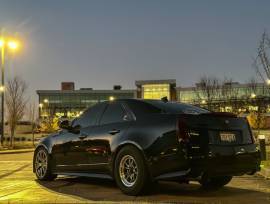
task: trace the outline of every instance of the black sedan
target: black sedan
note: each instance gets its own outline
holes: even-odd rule
[[[157,180],[171,180],[179,182],[187,182],[191,180],[195,180],[201,183],[204,188],[221,187],[229,183],[234,175],[253,174],[259,170],[260,158],[247,120],[230,113],[215,113],[195,106],[163,100],[152,100],[125,99],[99,103],[85,111],[82,115],[70,123],[64,120],[60,125],[62,130],[41,140],[35,150],[33,162],[33,170],[39,180],[53,180],[59,175],[66,175],[96,177],[114,179],[121,190],[128,195],[137,195],[145,191],[148,185]]]

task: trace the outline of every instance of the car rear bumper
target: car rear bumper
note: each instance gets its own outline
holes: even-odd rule
[[[210,176],[234,176],[246,174],[253,174],[258,171],[260,170],[260,152],[257,150],[253,152],[237,153],[233,155],[218,155],[220,154],[212,155],[208,155],[205,157],[203,156],[195,158],[191,158],[190,162],[192,167],[191,170],[191,176],[194,177],[200,176],[204,174],[208,174]]]

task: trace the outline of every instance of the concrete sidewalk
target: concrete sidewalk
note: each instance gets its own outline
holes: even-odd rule
[[[34,148],[29,148],[25,149],[21,149],[7,150],[0,150],[0,154],[13,154],[22,153],[33,152],[34,150]]]
[[[270,168],[268,167],[261,167],[261,171],[260,171],[257,173],[267,179],[270,179]]]

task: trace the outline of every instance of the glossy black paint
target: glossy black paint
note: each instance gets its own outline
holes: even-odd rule
[[[91,119],[91,125],[84,125],[83,118],[87,113],[77,120],[73,121],[72,126],[78,128],[78,125],[83,124],[77,131],[73,131],[68,128],[59,132],[49,136],[41,141],[36,149],[42,146],[46,148],[51,156],[53,172],[60,174],[92,176],[97,176],[109,178],[113,178],[114,164],[115,157],[120,149],[126,145],[132,145],[140,150],[152,179],[176,179],[184,177],[188,179],[196,179],[205,173],[213,175],[239,175],[252,172],[253,173],[259,170],[259,153],[252,141],[246,144],[244,138],[252,136],[247,122],[242,119],[231,117],[224,115],[219,116],[208,113],[202,114],[185,114],[177,112],[157,112],[142,114],[139,110],[131,109],[137,104],[139,109],[144,107],[142,105],[147,102],[143,100],[129,99],[104,102],[99,104],[96,113],[92,114],[96,117]],[[242,143],[233,145],[211,144],[209,135],[211,130],[215,131],[220,130],[241,131],[242,137]],[[123,116],[121,121],[105,124],[101,124],[101,119],[108,107],[119,103],[123,111]],[[179,141],[179,132],[178,125],[179,119],[185,120],[189,129],[196,131],[200,134],[199,138],[191,136],[188,142]],[[230,125],[225,124],[223,120],[229,120]]]

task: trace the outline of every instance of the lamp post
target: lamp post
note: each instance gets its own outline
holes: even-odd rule
[[[49,105],[49,101],[46,97],[43,101],[44,103],[45,106],[46,104],[45,110],[48,118],[50,116]]]
[[[44,104],[43,103],[39,103],[39,114],[40,118],[38,119],[42,119],[43,106]]]
[[[18,44],[16,41],[12,40],[8,37],[7,38],[3,37],[3,33],[2,31],[2,35],[0,38],[1,57],[1,84],[0,88],[1,96],[1,133],[0,131],[1,137],[1,144],[3,144],[4,132],[4,102],[5,80],[5,55],[6,49],[12,50],[16,50],[18,48]]]

